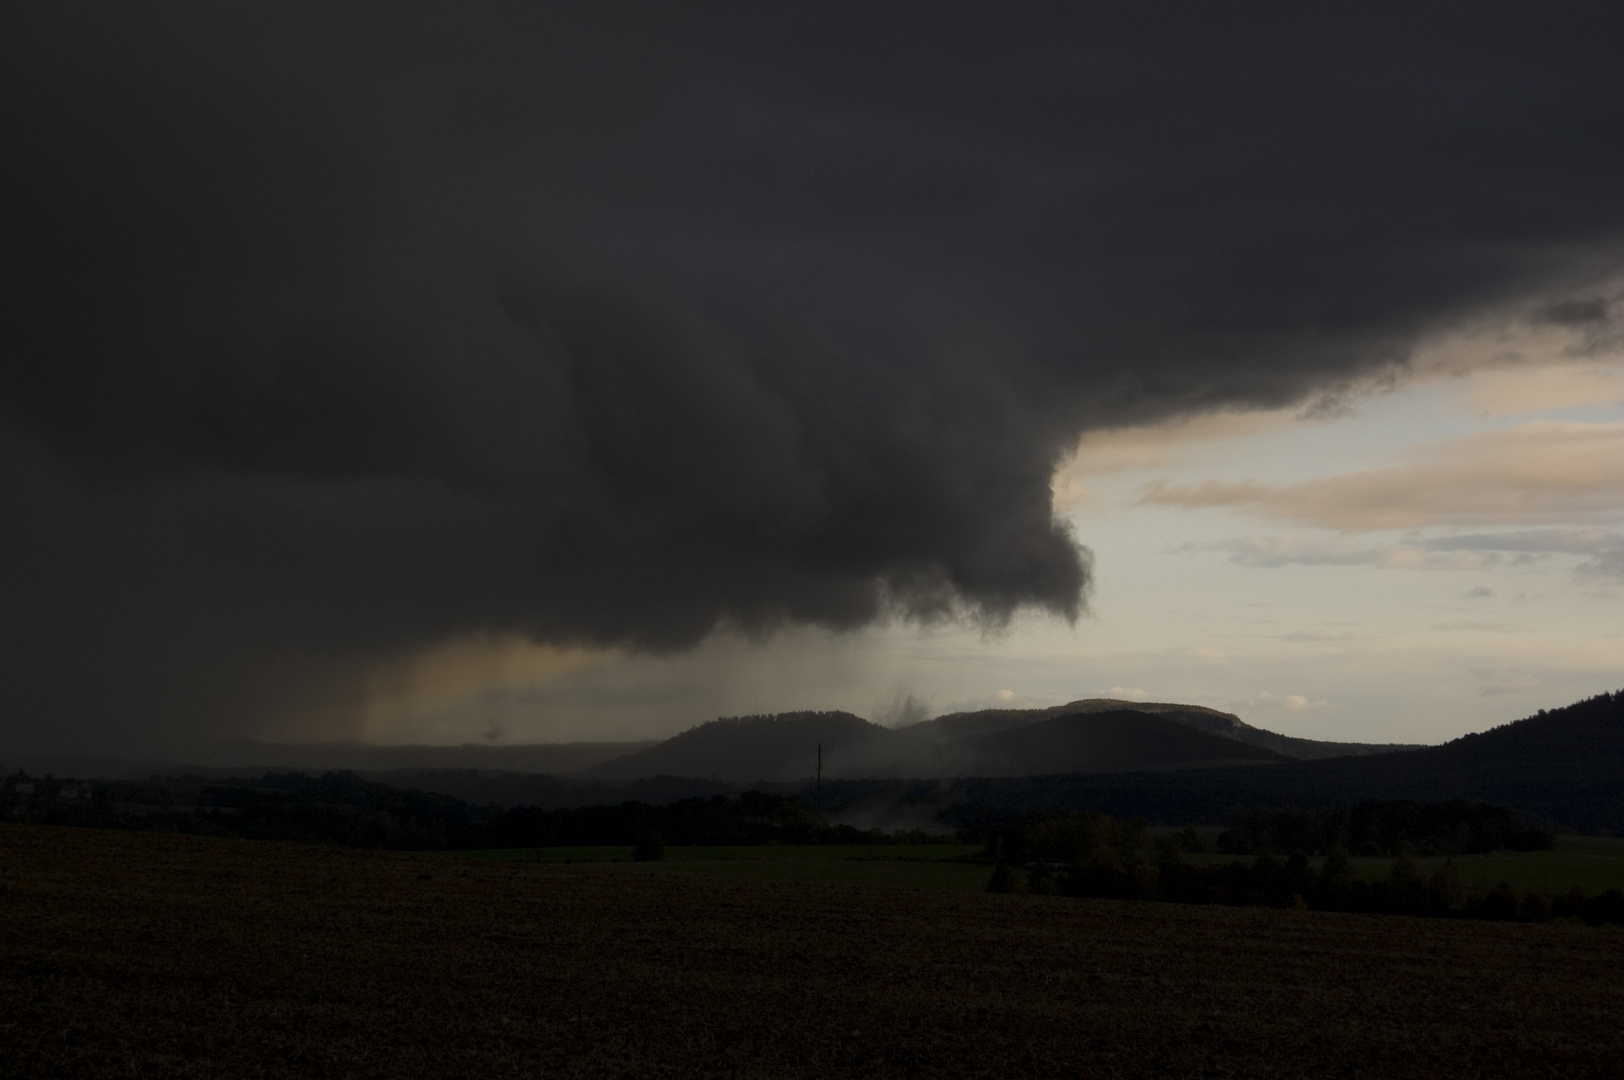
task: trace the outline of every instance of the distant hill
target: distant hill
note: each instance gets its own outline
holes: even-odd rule
[[[595,766],[581,773],[582,778],[623,781],[652,776],[700,777],[739,783],[798,780],[813,775],[821,743],[826,778],[996,776],[1145,769],[1157,770],[1286,762],[1287,756],[1136,709],[1068,713],[1053,709],[959,714],[898,729],[885,728],[848,713],[802,713],[724,719],[701,725],[658,745]]]
[[[1280,763],[1291,760],[1283,755],[1204,732],[1152,713],[1133,710],[1065,713],[1037,722],[969,737],[968,744],[974,751],[976,776],[1024,776],[1067,773],[1104,773],[1134,770],[1163,771],[1190,768]]]
[[[1228,806],[1346,806],[1368,799],[1479,800],[1514,807],[1554,823],[1589,832],[1603,829],[1624,834],[1624,692],[1604,695],[1432,747],[1373,755],[1295,762],[1268,767],[1153,773],[1143,771],[1020,778],[966,778],[931,793],[938,806],[959,805],[959,814],[1062,810],[1095,811],[1170,823],[1219,822]],[[871,785],[839,785],[828,792],[829,799],[864,803],[896,798],[918,798],[920,793]]]
[[[1097,811],[1170,823],[1220,822],[1229,806],[1344,806],[1371,799],[1478,800],[1511,806],[1551,822],[1587,831],[1607,829],[1624,834],[1624,697],[1624,693],[1599,697],[1436,746],[1413,749],[1351,745],[1361,752],[1307,761],[1235,736],[1239,719],[1202,707],[1086,700],[1047,710],[995,710],[955,714],[893,731],[844,713],[744,718],[703,725],[673,740],[589,770],[607,779],[669,774],[745,782],[778,781],[779,790],[798,790],[810,775],[818,741],[825,745],[824,804],[877,815],[905,803],[916,816],[944,812],[952,824],[972,824],[982,815],[1037,810]],[[1241,724],[1241,736],[1287,738]],[[1304,740],[1289,740],[1286,747],[1302,753]]]
[[[1166,703],[1135,702],[1112,699],[1084,699],[1057,708],[1066,712],[1085,712],[1127,709],[1155,714],[1186,725],[1299,760],[1315,760],[1327,758],[1372,755],[1421,748],[1420,744],[1374,744],[1321,741],[1288,736],[1247,724],[1234,715],[1201,706]]]
[[[358,743],[282,744],[237,738],[165,760],[111,760],[74,756],[0,755],[0,765],[59,775],[137,779],[158,774],[243,775],[271,770],[350,770],[376,777],[405,770],[438,777],[432,782],[461,791],[500,790],[506,804],[528,784],[452,778],[454,773],[570,777],[578,781],[616,784],[661,776],[740,784],[795,781],[814,774],[818,744],[822,743],[826,778],[1008,776],[1030,767],[1044,772],[1184,768],[1391,752],[1402,747],[1318,742],[1293,738],[1250,726],[1233,715],[1194,705],[1087,699],[1045,709],[977,711],[951,714],[894,730],[843,712],[804,712],[725,719],[702,725],[664,742],[423,745],[382,746]],[[1115,741],[1088,735],[1087,725],[1045,729],[1004,744],[991,736],[1044,723],[1061,715],[1131,713],[1140,721],[1120,721]],[[1225,739],[1192,751],[1180,734],[1150,716]],[[548,801],[570,798],[567,785],[556,790],[544,784],[534,790]],[[1021,756],[1028,741],[1043,742],[1047,751]],[[1053,741],[1061,730],[1072,732],[1071,741]]]
[[[823,747],[826,768],[832,775],[838,761],[847,772],[859,771],[850,762],[866,755],[893,732],[849,713],[837,712],[804,712],[720,719],[698,726],[654,746],[584,769],[582,777],[624,781],[657,776],[706,778],[739,783],[793,780],[815,775],[819,744]]]
[[[1373,790],[1399,793],[1396,797],[1476,798],[1516,806],[1578,828],[1624,830],[1624,692],[1600,696],[1432,747],[1378,758],[1316,762],[1308,777],[1338,791]]]
[[[1249,725],[1234,715],[1202,706],[1170,703],[1140,702],[1117,699],[1097,698],[1078,700],[1062,705],[1036,710],[988,710],[951,714],[902,730],[907,731],[932,727],[938,732],[959,735],[1024,726],[1053,715],[1127,710],[1155,715],[1292,759],[1305,760],[1389,753],[1418,747],[1414,745],[1328,742],[1291,737]]]
[[[887,729],[847,713],[804,713],[719,720],[568,777],[524,774],[515,771],[420,769],[369,773],[395,787],[445,793],[474,803],[558,807],[619,803],[631,799],[661,804],[680,798],[736,792],[747,785],[809,796],[817,743],[824,744],[826,770],[819,805],[836,819],[894,827],[967,826],[1031,811],[1094,811],[1170,824],[1221,823],[1229,807],[1353,805],[1364,800],[1478,800],[1512,807],[1559,826],[1624,834],[1624,695],[1621,690],[1433,747],[1301,762],[1180,722],[1177,715],[1213,711],[1185,705],[1102,709],[1096,699],[1050,710],[995,710],[954,715],[900,729]],[[95,776],[90,772],[61,769],[55,775]]]

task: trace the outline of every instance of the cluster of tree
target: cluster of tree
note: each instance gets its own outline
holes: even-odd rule
[[[1283,855],[1293,851],[1322,856],[1339,847],[1360,856],[1393,856],[1406,847],[1423,856],[1479,854],[1502,850],[1525,851],[1550,850],[1556,841],[1552,831],[1528,825],[1515,810],[1486,803],[1453,800],[1444,802],[1366,801],[1347,811],[1334,806],[1306,812],[1291,808],[1232,809],[1227,816],[1227,829],[1218,837],[1217,850],[1222,853]]]
[[[220,781],[188,776],[150,781],[67,781],[16,774],[0,782],[0,817],[42,824],[150,830],[399,850],[425,850],[459,846],[478,836],[497,812],[442,795],[372,783],[349,772],[313,776],[302,773],[269,773],[253,779]]]
[[[1615,889],[1594,897],[1577,888],[1556,898],[1531,893],[1518,898],[1505,882],[1481,896],[1468,893],[1452,861],[1430,874],[1423,873],[1412,849],[1403,846],[1388,876],[1373,881],[1356,876],[1345,849],[1334,845],[1317,866],[1300,848],[1284,859],[1271,854],[1209,866],[1189,860],[1194,833],[1151,839],[1142,822],[1118,820],[1101,815],[1059,815],[1002,824],[989,829],[983,854],[996,862],[990,891],[1027,891],[1060,895],[1207,904],[1290,907],[1353,912],[1539,921],[1555,917],[1575,917],[1593,924],[1624,923],[1624,894]]]
[[[662,806],[630,801],[619,805],[548,809],[521,807],[507,811],[487,828],[481,847],[522,847],[635,844],[650,834],[672,845],[715,845],[925,843],[949,839],[920,832],[884,832],[829,824],[817,809],[794,796],[750,791],[732,797],[720,795],[680,800]]]
[[[793,796],[757,792],[684,799],[663,806],[631,801],[615,805],[562,808],[476,806],[453,797],[370,782],[347,771],[314,776],[301,773],[271,773],[249,780],[214,781],[188,776],[147,782],[77,782],[15,774],[0,780],[0,818],[33,823],[152,830],[400,850],[639,844],[653,836],[657,843],[722,845],[919,843],[945,839],[924,833],[890,833],[829,824],[817,809]]]

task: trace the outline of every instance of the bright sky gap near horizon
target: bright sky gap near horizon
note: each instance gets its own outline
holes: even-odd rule
[[[620,740],[666,736],[719,716],[838,708],[892,725],[978,706],[1043,706],[1097,696],[1205,704],[1290,736],[1364,742],[1439,742],[1624,684],[1624,40],[1619,4],[1254,7],[1185,3],[1011,4],[849,0],[763,5],[396,0],[243,4],[19,0],[0,9],[0,109],[17,209],[0,220],[0,750],[166,758],[232,740],[449,744]]]
[[[1285,735],[1337,741],[1438,742],[1614,688],[1624,670],[1624,355],[1611,348],[1574,349],[1571,339],[1449,341],[1452,366],[1436,365],[1403,385],[1371,388],[1316,416],[1301,409],[1219,414],[1089,436],[1055,479],[1056,502],[1094,551],[1098,575],[1091,613],[1076,624],[1030,616],[1003,632],[902,626],[837,636],[804,631],[786,643],[722,637],[689,656],[654,659],[613,655],[540,658],[536,677],[526,678],[523,646],[467,644],[455,676],[441,653],[380,697],[367,735],[373,740],[443,742],[662,737],[716,715],[839,707],[893,725],[963,708],[1047,706],[1082,697],[1180,701],[1218,708]]]

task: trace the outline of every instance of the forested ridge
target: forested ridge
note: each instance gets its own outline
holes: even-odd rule
[[[1092,812],[1169,824],[1221,824],[1233,806],[1351,807],[1368,800],[1442,802],[1456,799],[1504,805],[1578,832],[1624,834],[1624,691],[1603,694],[1432,747],[1368,756],[1335,758],[1268,766],[1166,772],[961,779],[953,782],[943,820],[958,828],[972,828],[1023,813]],[[835,798],[876,798],[884,782],[834,784]]]

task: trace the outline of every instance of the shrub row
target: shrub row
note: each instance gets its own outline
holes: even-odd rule
[[[652,834],[666,844],[703,845],[923,843],[945,838],[920,832],[890,833],[829,824],[815,808],[792,796],[756,792],[680,800],[666,805],[630,801],[615,805],[562,808],[476,806],[449,796],[396,788],[342,772],[313,777],[302,773],[276,773],[224,783],[185,777],[147,782],[66,782],[17,774],[0,779],[0,819],[47,824],[152,830],[400,850],[419,850],[594,845],[634,845]]]
[[[1592,924],[1624,923],[1624,893],[1614,889],[1593,897],[1579,888],[1556,898],[1531,893],[1518,897],[1505,882],[1482,895],[1470,895],[1452,861],[1430,875],[1423,874],[1412,849],[1404,844],[1387,879],[1371,881],[1355,877],[1346,849],[1334,845],[1318,867],[1299,849],[1284,859],[1268,854],[1218,865],[1199,865],[1187,858],[1191,834],[1151,840],[1140,822],[1120,821],[1101,815],[1066,815],[1002,825],[991,830],[983,855],[996,862],[989,892],[1027,891],[1062,895],[1204,904],[1259,905],[1353,912],[1534,921],[1572,917]]]

